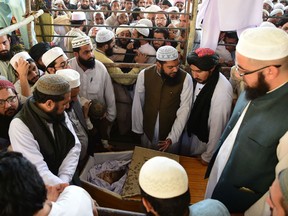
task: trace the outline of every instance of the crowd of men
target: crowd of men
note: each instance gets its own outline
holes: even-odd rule
[[[29,187],[20,187],[15,193],[25,194],[25,190],[33,190],[31,197],[19,196],[19,200],[31,201],[29,211],[53,215],[70,207],[72,198],[76,209],[84,201],[87,215],[97,214],[90,196],[80,188],[66,185],[81,185],[79,175],[89,155],[95,153],[95,145],[100,145],[106,151],[113,151],[110,136],[112,127],[116,127],[121,135],[134,133],[142,139],[140,145],[146,148],[182,155],[197,157],[202,165],[207,166],[206,175],[209,179],[204,200],[189,207],[190,197],[187,174],[181,165],[166,158],[156,157],[146,162],[140,172],[139,181],[145,209],[153,215],[227,215],[231,214],[260,215],[288,215],[288,116],[286,111],[288,103],[288,67],[287,0],[275,3],[269,0],[263,1],[263,13],[269,12],[270,17],[258,27],[246,29],[239,36],[234,32],[220,32],[219,45],[215,50],[200,46],[196,38],[185,59],[183,53],[187,45],[185,28],[189,23],[189,16],[185,12],[185,2],[181,0],[156,2],[150,1],[111,0],[103,3],[85,0],[79,2],[56,0],[52,4],[60,9],[81,9],[73,12],[63,11],[53,13],[54,19],[64,16],[71,21],[71,29],[59,29],[58,35],[67,36],[55,43],[39,42],[28,50],[14,51],[13,37],[8,34],[0,37],[0,187],[13,187],[13,183],[3,179],[4,174],[17,182],[29,173],[33,173],[34,180],[25,182]],[[17,206],[3,193],[0,203],[4,213],[14,215],[26,208]],[[222,73],[222,66],[231,67],[231,76],[229,81]],[[69,194],[84,196],[82,202],[76,202]],[[114,64],[119,62],[132,64],[123,68]],[[107,6],[111,13],[98,11]],[[16,175],[26,165],[27,171]],[[9,171],[5,164],[16,168]]]

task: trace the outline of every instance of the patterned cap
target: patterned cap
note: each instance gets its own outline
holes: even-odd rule
[[[72,48],[77,48],[81,47],[85,45],[90,45],[88,44],[92,45],[90,37],[86,35],[82,36],[80,36],[73,39],[71,43],[72,43]]]
[[[62,76],[55,74],[48,74],[39,78],[39,79],[36,84],[36,89],[40,92],[47,95],[61,95],[65,94],[70,91],[70,87],[69,82],[65,80]]]
[[[156,59],[160,61],[173,61],[177,59],[178,59],[178,52],[174,47],[167,45],[165,46],[163,46],[158,49],[156,53]]]

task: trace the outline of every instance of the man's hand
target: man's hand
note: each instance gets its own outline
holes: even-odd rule
[[[16,70],[19,76],[19,80],[22,77],[26,79],[27,79],[27,77],[29,69],[29,64],[30,66],[29,62],[22,58],[21,57],[17,63],[16,61]]]
[[[93,101],[89,100],[85,102],[82,108],[83,110],[83,114],[85,119],[86,119],[90,116],[88,116],[90,105],[91,107],[92,102]]]
[[[168,146],[172,145],[172,143],[171,139],[167,138],[169,139],[167,139],[164,141],[159,141],[158,146],[159,146],[159,150],[161,151],[165,151],[170,147]]]
[[[56,200],[57,200],[59,196],[68,185],[69,187],[69,184],[67,183],[63,183],[61,184],[60,184],[52,186],[46,185],[47,193],[47,200],[54,202],[56,202]]]

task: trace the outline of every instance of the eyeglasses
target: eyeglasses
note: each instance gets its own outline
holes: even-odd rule
[[[11,103],[15,103],[17,100],[17,96],[12,96],[8,97],[8,98],[4,100],[5,99],[0,99],[0,106],[1,108],[5,107],[6,102],[8,102],[10,104]]]
[[[235,65],[237,66],[235,68],[239,75],[240,76],[242,77],[243,76],[251,74],[257,72],[259,72],[264,69],[272,66],[278,68],[282,66],[280,65],[270,65],[260,68],[256,70],[250,71],[245,70],[240,68],[239,65]]]

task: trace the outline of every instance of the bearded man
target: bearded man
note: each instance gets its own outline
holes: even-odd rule
[[[21,105],[17,96],[17,93],[14,86],[10,81],[6,80],[0,80],[0,123],[1,121],[0,128],[0,151],[5,151],[10,144],[10,141],[8,133],[9,126],[13,118],[21,108]]]
[[[138,76],[132,108],[132,131],[141,135],[141,143],[143,147],[176,153],[180,152],[178,142],[189,116],[192,101],[193,85],[191,76],[185,72],[179,69],[178,51],[173,46],[164,46],[159,48],[156,54],[157,61],[156,66],[152,66],[141,71]]]
[[[7,78],[10,82],[14,83],[16,80],[16,76],[11,65],[9,63],[10,59],[12,58],[13,54],[11,50],[11,38],[8,34],[0,36],[0,75],[1,75]]]
[[[288,150],[287,146],[288,138],[288,117],[287,113],[288,101],[288,35],[283,30],[271,27],[265,28],[255,28],[245,30],[240,36],[239,42],[236,47],[236,70],[243,79],[245,86],[245,91],[240,95],[231,118],[224,131],[208,167],[207,176],[210,175],[206,191],[206,198],[213,198],[222,202],[228,209],[232,213],[245,213],[245,215],[266,215],[270,214],[269,209],[265,201],[268,195],[269,188],[278,174],[280,170],[287,167],[288,155]]]
[[[32,96],[26,102],[21,110],[10,123],[9,134],[13,150],[20,152],[35,165],[45,184],[50,185],[54,185],[62,183],[72,183],[77,184],[79,180],[77,177],[76,170],[78,163],[81,149],[81,145],[79,141],[67,114],[63,111],[69,107],[70,97],[70,88],[69,84],[65,79],[58,75],[52,75],[48,74],[39,78]]]
[[[69,64],[71,68],[77,71],[80,75],[80,83],[81,81],[79,96],[91,100],[96,99],[107,106],[107,110],[104,118],[102,118],[100,123],[103,128],[105,128],[105,133],[101,134],[102,143],[105,149],[110,148],[108,141],[110,137],[110,132],[112,124],[116,117],[116,107],[114,91],[111,79],[108,72],[104,65],[100,61],[96,60],[94,55],[92,43],[89,36],[81,36],[72,40],[72,44],[74,55],[75,57],[70,60]]]

